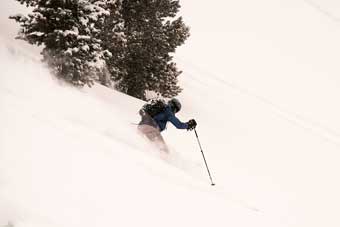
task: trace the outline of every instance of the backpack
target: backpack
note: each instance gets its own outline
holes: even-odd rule
[[[152,118],[156,116],[158,114],[162,112],[166,108],[166,104],[164,100],[159,99],[157,100],[151,100],[143,106],[140,112],[141,116],[142,115],[145,113],[146,113],[152,117]]]

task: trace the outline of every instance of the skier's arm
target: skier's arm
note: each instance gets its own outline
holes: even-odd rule
[[[181,129],[186,129],[188,128],[188,124],[186,123],[181,122],[174,114],[171,114],[169,118],[169,120],[176,128]]]

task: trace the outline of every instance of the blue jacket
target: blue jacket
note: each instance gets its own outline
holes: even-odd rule
[[[187,129],[189,124],[181,122],[174,114],[169,106],[168,105],[165,109],[165,110],[158,114],[154,117],[153,118],[159,127],[160,131],[163,131],[166,127],[167,122],[170,121],[176,128],[181,129]]]

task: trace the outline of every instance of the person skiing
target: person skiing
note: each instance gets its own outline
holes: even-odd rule
[[[167,123],[170,122],[178,129],[182,129],[193,130],[197,125],[196,120],[192,119],[185,123],[180,121],[175,115],[177,113],[181,110],[181,104],[178,99],[173,98],[166,104],[159,100],[152,104],[148,104],[144,105],[142,109],[140,110],[141,120],[138,126],[138,130],[144,135],[151,141],[156,143],[160,148],[162,150],[168,152],[168,149],[161,134],[166,128]],[[156,108],[156,110],[148,110],[147,106],[151,108],[148,109]]]

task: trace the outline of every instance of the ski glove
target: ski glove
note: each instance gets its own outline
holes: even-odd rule
[[[189,120],[188,124],[187,122],[188,126],[187,130],[191,130],[195,129],[195,128],[197,125],[196,121],[194,119],[190,119],[192,120]]]

